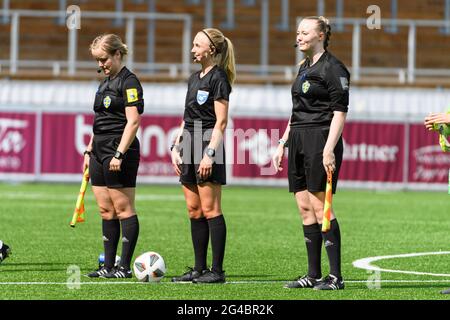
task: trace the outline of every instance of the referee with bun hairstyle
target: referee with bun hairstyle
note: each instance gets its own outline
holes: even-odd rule
[[[173,282],[213,283],[225,283],[225,274],[223,270],[226,236],[226,225],[221,206],[221,187],[226,184],[225,157],[223,138],[228,119],[228,105],[231,88],[235,78],[235,62],[233,44],[219,29],[208,28],[198,32],[193,41],[193,61],[201,65],[201,70],[194,73],[189,77],[185,106],[184,118],[178,135],[171,148],[172,162],[175,172],[180,178],[190,220],[192,240],[195,258],[195,266],[182,275],[172,279]],[[211,269],[207,269],[207,254],[209,238],[211,238],[212,256],[212,264]]]
[[[93,127],[93,134],[85,152],[83,168],[89,167],[92,189],[98,205],[102,219],[103,240],[105,259],[104,266],[99,269],[88,274],[89,277],[117,278],[132,278],[130,265],[139,233],[139,222],[136,214],[135,203],[135,194],[136,180],[140,158],[140,146],[136,135],[144,109],[143,92],[139,79],[123,65],[123,59],[128,51],[127,47],[116,34],[104,34],[95,38],[90,47],[91,53],[98,63],[99,71],[103,71],[107,77],[102,81],[95,96],[94,107],[95,115]],[[122,228],[122,251],[120,265],[114,269],[115,259]]]
[[[290,120],[273,158],[274,167],[280,171],[286,143],[288,147],[288,167],[289,191],[293,192],[303,221],[303,232],[307,250],[308,262],[308,274],[286,284],[285,288],[313,288],[319,290],[336,290],[345,288],[341,273],[341,239],[339,225],[333,211],[331,217],[331,229],[325,233],[321,233],[321,224],[323,219],[327,173],[332,173],[333,181],[333,194],[335,191],[343,154],[342,132],[348,109],[350,75],[343,63],[330,53],[327,49],[331,34],[331,28],[327,19],[323,17],[307,17],[302,20],[297,31],[296,44],[306,57],[300,64],[299,71],[291,90],[293,109]],[[330,274],[322,280],[321,261],[322,242],[324,244],[328,255]]]

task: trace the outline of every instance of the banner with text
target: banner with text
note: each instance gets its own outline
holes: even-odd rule
[[[437,133],[426,131],[422,124],[387,123],[375,122],[349,121],[345,126],[343,137],[344,143],[344,159],[340,174],[340,181],[403,183],[442,184],[447,182],[450,163],[450,153],[445,153],[440,150]],[[49,175],[61,177],[62,181],[71,175],[80,174],[83,158],[83,154],[92,133],[93,115],[58,112],[43,112],[41,116],[37,113],[25,112],[0,112],[0,175],[11,177],[13,173],[34,174],[42,180]],[[287,124],[287,119],[234,117],[225,135],[230,175],[230,184],[253,179],[263,184],[267,181],[287,181],[287,149],[283,162],[283,171],[276,173],[272,165],[272,158]],[[180,125],[181,116],[165,115],[143,115],[138,135],[141,146],[141,157],[139,176],[151,182],[151,177],[159,177],[161,182],[166,177],[175,177],[171,162],[169,147]]]
[[[35,165],[36,151],[35,147],[36,129],[36,114],[30,113],[26,113],[0,112],[0,173],[12,174],[10,173],[33,174],[35,171]]]

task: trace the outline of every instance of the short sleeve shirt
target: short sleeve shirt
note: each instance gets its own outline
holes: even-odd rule
[[[136,107],[139,114],[143,114],[144,108],[143,89],[137,77],[124,66],[114,79],[105,78],[100,85],[96,94],[94,105],[95,116],[94,121],[93,131],[95,135],[104,135],[102,134],[118,135],[122,134],[127,122],[125,108],[130,107]]]
[[[329,126],[333,117],[333,111],[347,112],[349,101],[350,74],[344,64],[327,51],[325,51],[316,63],[311,66],[308,59],[301,65],[297,77],[292,86],[291,92],[293,107],[291,119],[291,127],[314,127]]]
[[[231,90],[231,86],[224,70],[217,66],[214,66],[207,74],[200,78],[201,71],[196,72],[189,78],[185,104],[184,120],[186,129],[193,129],[195,124],[197,127],[197,123],[201,123],[202,129],[209,129],[214,127],[217,119],[216,118],[214,106],[214,102],[218,100],[224,100],[229,101],[229,97]]]

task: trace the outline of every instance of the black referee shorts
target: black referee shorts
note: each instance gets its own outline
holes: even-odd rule
[[[325,192],[327,175],[323,165],[323,149],[327,140],[329,131],[329,127],[322,127],[320,128],[291,128],[288,140],[288,169],[289,191],[294,193],[305,190],[312,192]],[[336,171],[333,173],[332,188],[334,194],[336,191],[339,172],[342,162],[343,150],[342,136],[338,142],[334,150],[336,162]]]
[[[92,186],[105,186],[109,188],[135,188],[140,158],[140,146],[137,138],[133,141],[123,158],[120,171],[109,171],[109,165],[120,142],[121,136],[100,136],[94,135],[93,146],[89,164],[89,173]]]
[[[180,144],[182,162],[181,169],[180,182],[183,184],[193,184],[197,185],[202,183],[209,182],[222,185],[226,185],[226,176],[225,151],[223,142],[220,144],[215,152],[214,162],[212,166],[212,173],[207,179],[203,180],[197,172],[206,149],[208,147],[211,137],[212,129],[203,129],[198,132],[191,130],[184,130]]]

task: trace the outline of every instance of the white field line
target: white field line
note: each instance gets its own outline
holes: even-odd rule
[[[413,275],[425,275],[437,277],[450,277],[450,274],[443,274],[423,272],[412,271],[389,269],[384,269],[372,264],[373,262],[382,260],[398,258],[405,258],[421,256],[438,255],[445,255],[450,254],[450,251],[440,251],[436,252],[412,253],[406,254],[392,255],[371,257],[360,259],[353,262],[354,267],[371,271],[387,272],[392,273],[412,274]]]
[[[64,285],[73,287],[80,285],[80,286],[85,285],[195,285],[189,282],[183,283],[164,282],[160,283],[146,283],[135,281],[100,281],[98,282],[0,282],[0,286],[25,286]],[[370,280],[371,283],[450,283],[450,279],[442,279],[440,280]],[[250,280],[248,281],[227,281],[224,285],[230,284],[234,285],[245,284],[269,284],[286,283],[288,280]],[[368,280],[349,280],[344,283],[362,283],[366,284]]]

